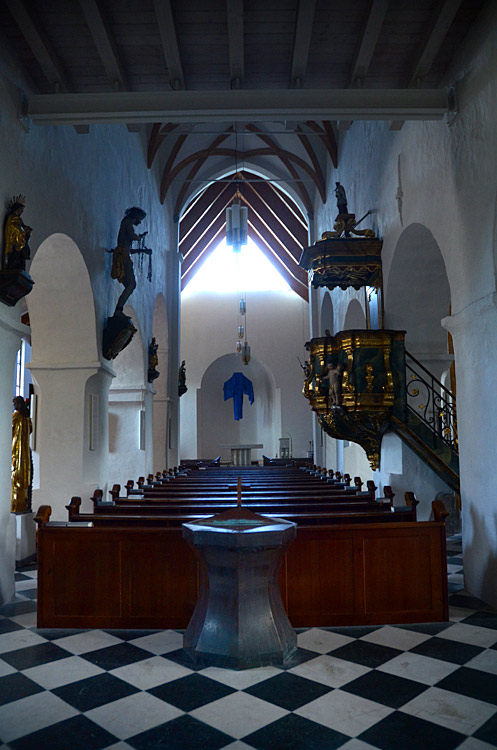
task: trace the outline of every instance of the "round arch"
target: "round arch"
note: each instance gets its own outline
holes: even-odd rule
[[[365,329],[367,325],[366,318],[362,305],[357,299],[352,299],[349,304],[345,316],[343,330],[358,329]]]
[[[406,331],[406,348],[414,354],[447,355],[447,332],[441,327],[441,320],[449,314],[451,296],[449,283],[445,265],[441,251],[431,231],[423,224],[413,223],[405,229],[397,242],[385,287],[385,328]]]
[[[274,377],[269,368],[260,360],[253,358],[247,366],[243,365],[238,355],[231,353],[223,355],[212,362],[206,369],[201,379],[198,402],[198,455],[202,458],[212,458],[221,454],[224,460],[229,460],[230,450],[221,446],[244,444],[263,444],[263,449],[253,453],[254,460],[262,453],[275,456],[277,448],[277,440],[281,431],[281,410]],[[254,402],[252,406],[245,395],[243,399],[243,419],[235,421],[234,416],[233,399],[223,400],[223,384],[236,372],[242,372],[252,382],[254,391]]]
[[[57,233],[49,236],[39,246],[30,267],[30,273],[36,281],[33,289],[26,301],[29,312],[32,337],[32,360],[48,363],[79,361],[95,362],[99,360],[96,330],[96,319],[93,293],[88,271],[83,256],[76,243],[67,234]]]

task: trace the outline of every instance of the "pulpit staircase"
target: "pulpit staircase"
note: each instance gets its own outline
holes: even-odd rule
[[[460,489],[456,410],[454,395],[414,357],[406,351],[405,355],[406,377],[406,404],[403,420],[392,414],[390,426],[409,447],[449,486],[458,493]]]

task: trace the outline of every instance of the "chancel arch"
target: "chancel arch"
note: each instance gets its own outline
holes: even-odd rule
[[[210,364],[203,374],[197,400],[198,408],[198,455],[207,458],[221,455],[223,460],[230,461],[230,445],[247,444],[263,444],[263,449],[251,451],[254,460],[261,459],[261,454],[276,455],[281,428],[281,408],[279,394],[273,375],[268,367],[261,361],[253,357],[248,365],[243,364],[239,355],[231,353],[220,357]],[[251,406],[246,394],[243,398],[243,418],[239,420],[234,419],[234,403],[232,397],[224,402],[223,385],[233,374],[240,372],[252,382],[254,393],[254,402]]]
[[[116,375],[109,391],[109,478],[110,484],[118,483],[122,485],[129,479],[136,480],[139,476],[143,476],[152,471],[152,390],[147,381],[143,340],[137,321],[137,317],[131,305],[125,305],[124,314],[131,317],[138,329],[130,343],[112,363]]]
[[[34,462],[39,471],[35,486],[39,483],[40,489],[33,490],[33,505],[51,504],[53,519],[62,520],[68,516],[64,508],[66,498],[76,494],[88,499],[96,488],[106,481],[106,441],[102,426],[106,420],[100,419],[93,423],[93,445],[88,438],[90,400],[95,405],[99,399],[100,417],[107,412],[107,389],[111,378],[108,367],[100,365],[94,299],[89,274],[82,254],[76,243],[67,234],[55,233],[46,238],[38,247],[30,268],[30,273],[36,281],[33,290],[27,299],[31,329],[32,350],[30,367],[35,387],[36,409],[36,437]]]

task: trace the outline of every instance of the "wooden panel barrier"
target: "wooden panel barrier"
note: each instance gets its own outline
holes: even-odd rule
[[[340,525],[299,528],[297,537],[288,550],[280,575],[281,594],[294,627],[356,625],[434,621],[442,621],[448,618],[447,582],[444,524],[414,523]],[[180,528],[90,528],[53,526],[47,524],[38,529],[38,627],[69,628],[185,628],[193,611],[198,591],[197,559],[182,538]]]

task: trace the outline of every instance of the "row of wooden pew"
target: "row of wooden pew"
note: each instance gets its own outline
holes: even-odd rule
[[[91,523],[97,526],[179,526],[184,522],[208,517],[238,505],[238,479],[241,479],[242,504],[255,512],[294,521],[300,526],[327,523],[409,522],[416,520],[416,500],[413,493],[406,493],[406,506],[394,507],[394,494],[389,486],[385,488],[384,498],[376,498],[376,488],[373,482],[368,482],[364,492],[362,480],[357,476],[351,486],[351,477],[313,471],[305,472],[291,468],[275,468],[235,467],[231,469],[214,468],[199,472],[180,472],[148,478],[146,485],[140,477],[136,490],[132,481],[126,482],[126,496],[121,497],[119,484],[112,487],[110,501],[106,501],[101,490],[96,490],[93,496],[93,513],[81,513],[81,498],[73,497],[67,507],[70,522]]]
[[[118,486],[112,488],[110,501],[106,501],[101,490],[94,493],[92,513],[81,513],[81,498],[73,497],[68,507],[70,522],[50,522],[50,506],[41,506],[35,519],[38,524],[38,627],[103,628],[185,628],[194,609],[202,573],[195,554],[182,537],[181,524],[236,506],[241,498],[243,505],[261,514],[293,520],[298,524],[297,536],[288,549],[280,573],[280,588],[284,604],[294,627],[372,624],[445,620],[448,616],[444,525],[440,523],[416,523],[416,499],[408,492],[405,510],[393,506],[394,494],[385,487],[384,498],[377,498],[373,482],[364,491],[362,482],[314,467],[214,467],[191,470],[175,470],[127,484],[123,497]]]

